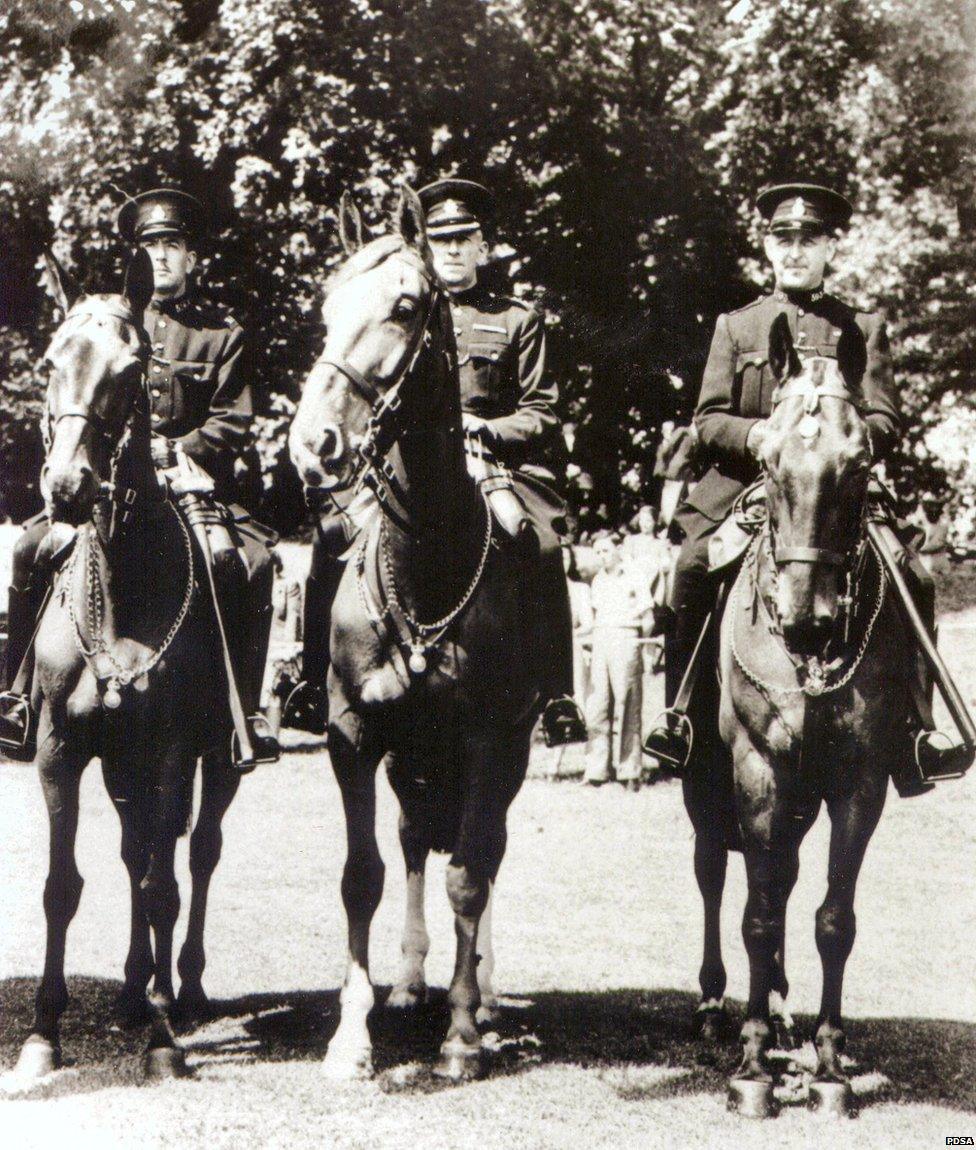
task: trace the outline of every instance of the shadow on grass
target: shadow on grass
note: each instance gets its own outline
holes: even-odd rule
[[[627,1100],[704,1093],[722,1095],[736,1062],[736,1036],[742,1007],[734,1008],[727,1043],[722,1048],[707,1047],[693,1034],[694,995],[672,990],[619,990],[603,992],[547,992],[529,997],[506,999],[494,1035],[488,1037],[491,1076],[525,1073],[538,1066],[573,1064],[607,1071],[610,1087]],[[976,1112],[976,1025],[949,1021],[901,1018],[853,1020],[848,1024],[848,1049],[856,1063],[851,1074],[878,1072],[890,1080],[882,1095],[886,1100],[943,1105]],[[319,1061],[323,1056],[338,1023],[338,990],[250,995],[211,1003],[208,1022],[186,1030],[182,1039],[191,1061],[203,1065],[237,1062]],[[121,983],[103,979],[73,978],[68,981],[73,1001],[62,1021],[62,1042],[66,1063],[80,1073],[61,1077],[42,1089],[45,1097],[142,1082],[141,1057],[146,1041],[146,1029],[118,1029],[113,1008]],[[378,1007],[370,1018],[375,1064],[382,1089],[420,1091],[444,1087],[431,1073],[449,1022],[445,991],[434,990],[426,1007],[406,1013]],[[11,1067],[31,1024],[34,981],[25,979],[0,980],[0,1068]],[[815,1028],[812,1017],[797,1018],[798,1036],[809,1041]]]

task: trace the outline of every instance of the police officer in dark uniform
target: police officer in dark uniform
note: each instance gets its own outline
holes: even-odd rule
[[[214,499],[226,503],[234,491],[234,466],[249,441],[253,407],[243,351],[244,331],[231,314],[198,296],[191,284],[199,243],[206,235],[206,214],[200,201],[175,188],[151,189],[127,201],[119,212],[118,229],[123,240],[148,252],[154,270],[154,294],[143,320],[151,345],[148,379],[151,398],[152,456],[159,471],[175,468],[181,452],[212,479]],[[231,612],[244,611],[249,624],[229,628],[238,637],[239,681],[247,713],[256,712],[271,619],[272,566],[267,545],[274,535],[253,522],[240,508],[233,508],[235,555],[243,554],[243,564],[231,560],[217,575]],[[12,684],[25,653],[46,588],[47,570],[35,570],[35,558],[49,527],[43,516],[29,524],[14,549],[9,605],[9,640],[6,662],[8,686]]]
[[[715,602],[716,586],[708,571],[708,542],[731,511],[739,494],[758,478],[765,425],[776,383],[767,361],[770,329],[778,314],[786,314],[797,350],[833,357],[843,332],[859,331],[867,351],[862,387],[867,427],[875,461],[882,461],[900,437],[900,416],[884,321],[879,314],[860,310],[823,290],[824,271],[835,253],[835,233],[850,221],[852,204],[832,189],[807,182],[767,187],[757,198],[756,206],[768,224],[763,248],[774,270],[775,289],[740,310],[718,317],[694,418],[704,454],[711,465],[674,517],[685,536],[675,569],[671,603],[673,613],[666,657],[667,705],[672,705],[708,614]],[[665,758],[681,759],[685,750],[680,723],[672,713],[669,722],[652,732],[645,744],[647,752],[663,751]],[[913,563],[910,571],[916,595],[930,626],[934,623],[934,585],[920,564]],[[894,781],[903,795],[923,793],[915,778]],[[931,727],[931,715],[919,715],[919,727]]]
[[[418,193],[426,212],[428,236],[439,278],[449,293],[458,354],[463,422],[470,446],[469,459],[472,473],[480,480],[498,521],[513,537],[526,562],[529,593],[539,605],[540,628],[533,639],[549,700],[541,721],[549,745],[585,740],[585,721],[573,698],[572,629],[568,595],[559,542],[565,507],[549,486],[556,478],[548,458],[564,450],[556,407],[558,388],[544,377],[545,346],[544,325],[539,313],[520,301],[497,294],[478,281],[478,268],[488,255],[481,224],[492,216],[494,201],[490,190],[472,181],[446,178],[427,185]],[[342,569],[336,556],[348,546],[349,528],[342,516],[330,515],[320,519],[306,592],[303,682],[286,703],[284,722],[319,730],[324,724],[324,679],[328,664],[327,618]]]

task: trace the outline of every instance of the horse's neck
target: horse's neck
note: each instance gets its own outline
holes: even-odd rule
[[[145,548],[145,536],[154,530],[162,506],[158,479],[151,455],[148,414],[140,411],[136,413],[128,439],[118,457],[113,475],[114,489],[110,496],[97,504],[93,517],[96,531],[103,547],[110,558],[117,551],[123,554],[134,547]]]
[[[435,424],[422,434],[404,435],[399,444],[400,467],[410,522],[407,527],[390,518],[386,522],[387,545],[398,588],[408,609],[427,620],[448,610],[469,579],[483,541],[483,521],[477,488],[467,471],[461,417],[459,381],[456,372],[445,369],[442,350],[436,347],[430,354],[434,388],[425,392],[425,406]]]

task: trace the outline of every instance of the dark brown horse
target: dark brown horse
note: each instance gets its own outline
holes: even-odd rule
[[[230,766],[228,713],[213,700],[225,697],[215,620],[188,530],[159,485],[150,454],[150,410],[145,378],[148,346],[141,319],[153,289],[149,259],[141,252],[130,267],[123,295],[93,295],[71,300],[59,269],[50,267],[63,318],[43,358],[48,377],[45,422],[49,445],[40,483],[55,534],[76,535],[70,557],[58,570],[37,637],[32,701],[38,718],[38,767],[50,820],[50,864],[44,894],[47,934],[44,974],[37,992],[33,1031],[21,1051],[16,1074],[28,1080],[45,1074],[60,1064],[59,1019],[68,1002],[64,973],[66,934],[80,901],[83,883],[74,860],[81,775],[91,758],[101,758],[104,781],[122,822],[122,856],[131,880],[131,937],[120,1007],[125,1019],[151,1021],[146,1069],[154,1074],[182,1073],[185,1061],[171,1030],[173,933],[180,902],[174,867],[175,844],[188,826],[196,761],[203,754],[202,803],[189,848],[193,887],[188,933],[179,958],[181,1004],[188,1010],[202,1006],[203,936],[208,885],[221,851],[221,820],[236,791],[240,774]],[[154,974],[153,992],[147,1001],[147,985]]]
[[[851,1100],[840,1057],[844,1044],[841,1009],[843,975],[855,938],[854,896],[861,864],[884,805],[889,775],[913,749],[907,725],[896,722],[909,713],[909,641],[881,562],[867,541],[867,499],[871,452],[858,388],[864,364],[863,347],[842,339],[836,359],[797,355],[785,316],[780,316],[771,330],[769,360],[778,381],[764,450],[766,518],[728,595],[720,636],[720,732],[732,759],[731,790],[725,795],[741,838],[749,889],[742,930],[751,968],[747,1018],[742,1028],[743,1060],[731,1084],[730,1103],[762,1115],[772,1107],[772,1077],[766,1053],[772,1041],[771,1011],[786,992],[783,956],[787,903],[798,874],[799,845],[824,803],[832,824],[826,895],[816,915],[816,939],[823,966],[823,991],[816,1036],[818,1064],[810,1099],[844,1110]],[[696,867],[705,902],[706,948],[701,980],[705,999],[721,997],[726,982],[717,934],[727,848],[712,819],[697,819]]]
[[[328,285],[323,314],[327,329],[325,349],[307,381],[291,432],[291,455],[306,485],[339,493],[355,481],[363,463],[382,510],[358,537],[355,560],[349,563],[332,612],[329,750],[345,807],[349,850],[341,888],[349,926],[348,968],[341,996],[342,1018],[326,1058],[326,1069],[340,1078],[371,1073],[372,1057],[366,1018],[375,1001],[367,964],[370,923],[381,896],[384,874],[375,836],[375,769],[387,753],[390,780],[401,804],[400,835],[407,867],[408,911],[403,970],[391,1001],[407,1005],[423,995],[427,936],[422,916],[424,864],[431,849],[450,852],[446,887],[456,917],[457,961],[449,992],[452,1022],[442,1049],[444,1072],[458,1078],[480,1070],[478,927],[505,850],[507,810],[524,778],[540,693],[524,645],[533,604],[525,601],[522,561],[494,537],[490,515],[465,465],[457,366],[449,310],[434,275],[421,205],[412,191],[403,189],[393,233],[357,249]],[[358,248],[359,216],[346,201],[342,213],[347,250]]]

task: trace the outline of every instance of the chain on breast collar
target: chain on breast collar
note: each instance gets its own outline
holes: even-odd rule
[[[738,614],[747,607],[744,596],[748,567],[753,567],[751,578],[755,580],[754,593],[763,601],[758,584],[758,559],[762,536],[752,542],[737,583],[736,593],[731,605],[733,613],[730,630],[731,653],[741,672],[752,685],[766,694],[820,696],[838,691],[848,684],[862,663],[867,651],[884,602],[887,585],[887,576],[880,557],[871,549],[878,571],[878,587],[876,599],[861,641],[849,667],[839,679],[829,683],[830,670],[817,661],[811,660],[806,663],[807,678],[804,683],[795,685],[778,685],[765,680],[748,666],[736,643],[736,625]],[[778,641],[778,632],[770,626],[769,634]]]
[[[447,630],[467,606],[481,582],[486,567],[492,540],[492,517],[487,498],[482,495],[486,523],[484,540],[475,573],[457,605],[440,619],[427,623],[420,622],[404,606],[399,596],[384,521],[380,519],[378,546],[389,598],[387,609],[396,623],[401,619],[407,631],[402,640],[410,650],[408,664],[412,673],[419,675],[426,671],[430,654],[443,637]],[[373,613],[369,610],[365,584],[365,556],[366,546],[365,541],[357,559],[357,587],[362,605],[368,616]]]
[[[176,617],[160,646],[137,667],[129,668],[120,663],[111,650],[104,635],[104,593],[98,569],[99,545],[96,532],[90,529],[84,563],[86,615],[91,641],[90,647],[86,644],[75,613],[73,589],[76,569],[81,561],[82,548],[75,548],[66,578],[68,610],[78,650],[90,665],[97,656],[102,655],[113,670],[108,676],[103,699],[104,705],[110,709],[116,709],[121,703],[120,689],[136,682],[137,688],[145,689],[141,682],[157,664],[173,642],[189,611],[194,589],[194,568],[191,539],[188,529],[176,509],[167,503],[181,530],[187,562],[187,583],[182,602]],[[93,673],[100,678],[96,669],[92,666]]]

